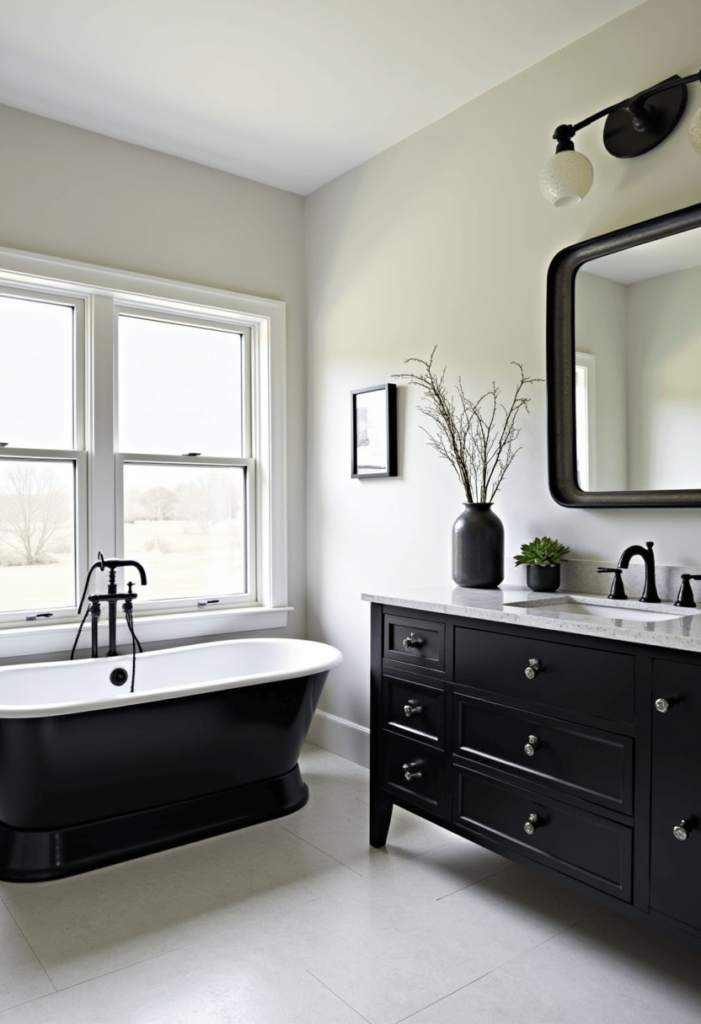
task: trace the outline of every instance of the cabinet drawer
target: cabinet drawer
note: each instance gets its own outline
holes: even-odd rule
[[[383,774],[384,784],[387,790],[404,800],[415,804],[434,813],[441,813],[444,803],[443,754],[434,748],[418,741],[384,732],[384,755]],[[415,777],[407,778],[407,772]]]
[[[634,656],[572,646],[539,639],[530,639],[460,627],[455,630],[455,680],[461,684],[504,696],[535,703],[554,711],[571,712],[616,722],[634,723]],[[532,661],[537,662],[534,678],[530,679],[525,674]]]
[[[632,814],[633,739],[569,724],[528,712],[509,709],[455,692],[454,749],[456,754],[480,761],[492,767],[516,773],[521,779],[626,813]]]
[[[444,692],[440,689],[423,684],[409,682],[386,675],[383,680],[383,724],[443,747]]]
[[[445,627],[444,623],[387,614],[384,619],[384,636],[383,653],[385,658],[389,658],[417,668],[426,668],[445,672]]]
[[[495,781],[475,770],[454,765],[454,823],[467,832],[485,836],[532,859],[628,902],[631,898],[632,856],[632,831],[627,827],[554,801],[535,798],[520,788]],[[533,824],[533,833],[529,835],[524,828],[525,823]]]

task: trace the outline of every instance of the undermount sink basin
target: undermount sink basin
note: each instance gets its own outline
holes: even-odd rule
[[[648,605],[633,607],[604,599],[590,598],[568,595],[544,597],[512,602],[504,602],[504,607],[521,608],[529,611],[558,617],[563,614],[584,618],[600,618],[610,620],[630,620],[645,623],[672,621],[686,615],[693,614],[693,610],[685,609],[674,610],[666,609],[662,611]]]

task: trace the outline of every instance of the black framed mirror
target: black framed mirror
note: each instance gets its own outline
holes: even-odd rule
[[[549,485],[554,499],[566,507],[701,507],[701,203],[564,248],[550,264],[547,287],[547,372]]]

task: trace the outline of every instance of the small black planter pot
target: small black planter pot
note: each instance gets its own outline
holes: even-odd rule
[[[560,564],[556,564],[552,566],[545,566],[527,565],[527,585],[532,591],[539,592],[554,592],[560,587]]]
[[[454,523],[452,549],[453,580],[459,587],[488,588],[497,588],[504,578],[504,530],[502,522],[491,509],[491,503],[474,503],[464,505],[464,510]]]

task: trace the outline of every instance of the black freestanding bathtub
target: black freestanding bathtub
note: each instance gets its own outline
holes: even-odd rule
[[[328,645],[302,640],[254,639],[217,642],[137,655],[134,691],[127,685],[114,686],[109,677],[121,667],[131,679],[131,657],[0,667],[0,880],[29,881],[58,878],[284,815],[302,807],[309,795],[296,763],[329,670],[341,662],[340,652]]]

